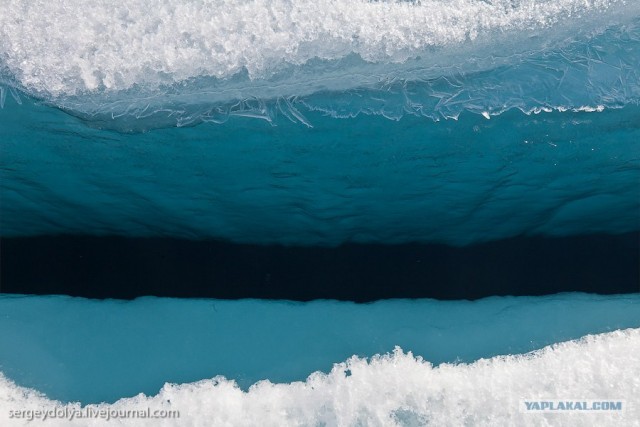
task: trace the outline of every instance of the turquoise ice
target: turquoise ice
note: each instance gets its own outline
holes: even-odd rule
[[[493,297],[477,301],[391,300],[367,304],[330,301],[302,302],[243,300],[236,301],[143,298],[132,301],[96,300],[58,296],[3,296],[0,300],[0,371],[20,385],[33,388],[54,399],[87,403],[109,402],[139,393],[156,394],[165,382],[182,383],[223,375],[245,388],[262,379],[278,382],[301,381],[315,371],[329,371],[333,364],[355,355],[366,357],[389,352],[398,346],[433,363],[469,362],[498,355],[525,353],[554,343],[619,329],[640,328],[640,295],[598,296],[583,294],[562,294],[548,297]]]

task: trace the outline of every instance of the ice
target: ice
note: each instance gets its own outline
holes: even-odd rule
[[[406,116],[397,121],[367,114],[339,120],[317,111],[304,113],[311,127],[284,119],[275,126],[256,118],[231,117],[227,122],[130,134],[103,131],[30,99],[17,107],[9,96],[4,110],[0,111],[0,130],[3,136],[0,176],[3,185],[2,236],[73,234],[214,238],[243,243],[334,246],[345,242],[378,243],[434,242],[463,245],[525,235],[565,236],[601,233],[624,233],[640,229],[640,201],[637,190],[640,107],[634,105],[597,112],[550,111],[527,115],[515,110],[486,119],[479,115],[463,114],[456,120],[436,122],[416,116]],[[255,117],[265,117],[267,108],[254,102]],[[138,124],[121,116],[120,125]]]
[[[97,90],[123,90],[135,85],[154,86],[199,76],[230,77],[245,69],[253,79],[272,74],[285,64],[302,65],[315,58],[333,60],[355,54],[370,62],[402,62],[431,48],[458,44],[481,37],[505,32],[526,31],[535,34],[539,30],[588,16],[593,18],[611,13],[619,17],[638,8],[621,0],[531,0],[515,2],[508,0],[481,1],[473,0],[403,2],[399,1],[357,1],[261,0],[242,2],[224,0],[193,2],[158,0],[148,1],[138,0],[120,6],[104,0],[92,2],[90,7],[78,0],[24,2],[17,0],[5,0],[0,21],[0,57],[25,88],[54,95]]]
[[[640,3],[619,0],[491,1],[472,0],[407,2],[363,1],[251,1],[240,4],[223,0],[207,2],[141,1],[118,6],[106,1],[93,2],[91,8],[75,0],[56,2],[25,2],[7,1],[0,19],[0,84],[18,89],[101,126],[126,131],[224,121],[233,116],[256,117],[277,123],[279,116],[313,127],[306,112],[319,110],[333,117],[352,117],[359,114],[375,114],[396,120],[407,114],[425,116],[435,120],[457,118],[464,110],[491,116],[515,108],[528,113],[541,110],[613,108],[639,103],[639,52]]]
[[[82,420],[49,419],[46,424],[54,426],[81,425],[111,425],[117,423],[136,426],[153,425],[178,425],[205,420],[207,424],[243,426],[322,425],[332,426],[353,425],[383,426],[438,425],[545,425],[576,426],[595,424],[603,426],[634,425],[640,417],[638,401],[640,366],[640,329],[628,329],[557,344],[529,354],[483,359],[471,364],[446,364],[435,367],[429,362],[397,348],[392,353],[367,359],[355,356],[334,366],[329,374],[314,373],[304,382],[277,385],[264,380],[244,392],[233,381],[220,377],[188,384],[166,384],[156,396],[139,395],[110,404],[90,405],[91,409],[108,411],[147,410],[179,411],[180,418],[176,419]],[[52,400],[16,385],[0,374],[0,421],[7,426],[30,425],[27,421],[8,418],[10,408],[33,410],[62,409],[79,410],[83,407],[77,403],[66,404]],[[523,399],[575,399],[624,400],[624,411],[533,414],[520,412]]]
[[[140,393],[155,395],[165,382],[188,383],[220,375],[236,382],[244,390],[259,380],[268,379],[275,384],[303,380],[314,371],[329,371],[332,365],[356,355],[368,357],[393,351],[396,345],[435,364],[474,361],[499,355],[526,353],[554,343],[614,330],[640,327],[640,295],[603,296],[569,293],[539,297],[492,297],[476,301],[390,300],[366,304],[331,301],[299,303],[285,301],[142,298],[131,301],[97,300],[59,296],[0,296],[0,371],[17,384],[43,392],[51,399],[87,403],[111,402]],[[505,382],[514,364],[503,364]],[[443,371],[466,371],[464,367],[442,367]],[[408,374],[393,381],[411,381],[412,375]],[[622,369],[638,369],[600,360]],[[621,393],[619,397],[630,399],[634,394]],[[558,398],[588,397],[577,394]],[[574,357],[583,351],[576,348]]]

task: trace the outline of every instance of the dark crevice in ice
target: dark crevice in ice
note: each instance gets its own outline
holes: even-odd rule
[[[575,291],[604,294],[640,292],[640,232],[617,235],[601,235],[555,238],[521,237],[459,248],[442,245],[407,244],[403,245],[346,245],[335,248],[266,246],[160,238],[89,237],[79,236],[4,238],[1,242],[1,272],[0,293],[61,294],[94,298],[115,298],[126,299],[149,295],[170,297],[241,298],[287,299],[292,300],[333,299],[362,302],[390,298],[476,299],[493,295],[540,295]]]

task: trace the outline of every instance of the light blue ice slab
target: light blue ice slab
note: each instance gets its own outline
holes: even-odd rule
[[[218,425],[279,427],[285,425],[322,426],[385,426],[408,427],[431,425],[462,425],[485,426],[505,425],[620,426],[635,425],[640,416],[637,379],[640,375],[640,329],[627,329],[583,337],[578,340],[555,344],[532,353],[483,359],[471,364],[442,364],[438,366],[397,348],[392,353],[367,359],[355,357],[334,365],[329,374],[315,373],[303,382],[275,384],[268,381],[260,382],[247,391],[241,391],[233,381],[221,377],[185,384],[167,384],[156,394],[149,396],[142,394],[110,404],[82,405],[51,400],[33,390],[18,386],[0,373],[0,424],[7,427],[38,425],[47,415],[46,424],[54,427],[127,425],[143,427],[150,426]],[[549,407],[552,401],[554,410],[541,411]]]
[[[583,294],[562,294],[544,297],[494,297],[476,301],[392,300],[360,305],[346,302],[318,301],[307,303],[248,300],[232,301],[143,298],[132,301],[92,300],[59,296],[1,296],[0,301],[0,371],[18,384],[36,389],[55,399],[86,402],[112,401],[141,392],[155,395],[165,382],[185,383],[223,375],[246,388],[260,379],[282,382],[304,379],[315,370],[328,371],[332,365],[354,355],[367,356],[389,352],[397,345],[433,363],[461,361],[466,362],[501,354],[517,354],[584,335],[640,326],[640,295],[602,296]]]

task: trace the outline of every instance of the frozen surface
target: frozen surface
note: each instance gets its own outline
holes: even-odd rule
[[[179,410],[180,420],[128,420],[126,425],[181,425],[198,420],[214,425],[411,425],[637,425],[639,414],[640,329],[624,329],[549,346],[530,354],[493,357],[470,363],[432,365],[432,361],[452,360],[456,354],[468,361],[502,352],[517,353],[592,332],[638,325],[638,296],[601,298],[584,295],[564,295],[537,299],[494,298],[474,303],[438,303],[431,301],[392,301],[363,306],[320,302],[305,306],[276,302],[169,301],[146,299],[129,303],[84,301],[65,298],[3,298],[2,339],[11,342],[13,357],[19,356],[20,370],[9,370],[4,342],[0,359],[5,376],[0,373],[0,421],[3,426],[28,425],[24,420],[9,419],[10,409],[80,408],[80,403],[63,403],[67,398],[94,401],[97,393],[111,393],[111,397],[131,395],[128,386],[114,384],[124,379],[129,386],[151,372],[157,375],[149,392],[109,404],[91,405],[92,409],[124,410],[128,409]],[[625,411],[612,413],[528,414],[520,412],[521,399],[625,400]],[[257,365],[269,366],[274,362],[290,371],[310,372],[320,364],[328,372],[331,361],[339,361],[328,374],[314,373],[303,382],[276,384],[278,374],[266,375],[274,381],[261,381],[243,392],[233,380],[215,374],[233,372],[223,367],[227,362],[248,373]],[[13,383],[12,377],[34,375],[39,389],[48,388],[57,401]],[[390,354],[366,359],[361,356],[391,351],[393,343],[400,343],[408,354],[398,348]],[[106,425],[104,420],[83,420],[71,425]],[[162,381],[179,382],[203,379],[190,384],[167,384],[156,394]],[[50,419],[48,425],[69,425],[68,420]],[[233,334],[225,328],[233,323]]]
[[[0,22],[2,45],[0,56],[8,70],[22,86],[43,94],[64,95],[100,90],[113,91],[129,89],[136,85],[156,87],[201,76],[228,78],[245,71],[252,80],[271,76],[286,65],[300,66],[315,60],[335,60],[354,55],[369,63],[400,63],[436,51],[434,57],[478,40],[480,47],[503,41],[505,34],[525,39],[542,35],[551,37],[540,45],[545,46],[569,35],[591,34],[595,30],[636,17],[640,7],[635,3],[622,0],[502,0],[484,1],[472,0],[404,2],[399,1],[283,0],[237,2],[226,0],[183,2],[172,0],[134,1],[122,6],[103,0],[92,1],[90,8],[81,0],[65,0],[57,2],[6,0]],[[494,53],[508,53],[513,46],[501,49],[493,44]]]
[[[440,119],[458,117],[464,110],[487,116],[516,108],[528,113],[543,110],[595,110],[638,103],[640,91],[640,3],[621,0],[498,0],[488,1],[474,0],[405,2],[393,1],[269,1],[229,2],[136,1],[120,6],[97,0],[88,8],[76,0],[53,2],[24,2],[13,0],[4,5],[0,21],[0,104],[4,106],[8,93],[25,92],[101,126],[129,132],[167,126],[182,126],[204,122],[223,122],[234,116],[258,117],[273,123],[285,119],[316,127],[321,123],[306,116],[314,110],[336,118],[368,113],[396,119],[408,114]]]
[[[128,302],[113,300],[100,301],[66,297],[4,296],[0,299],[0,371],[19,385],[36,389],[56,400],[90,402],[111,401],[140,393],[155,394],[165,382],[185,383],[222,375],[245,388],[262,379],[280,382],[301,381],[316,370],[327,372],[333,364],[355,355],[365,357],[391,352],[396,345],[435,364],[446,362],[468,362],[501,354],[525,353],[553,343],[620,329],[640,327],[640,295],[602,296],[583,294],[562,294],[548,297],[494,297],[476,301],[390,300],[367,304],[321,301],[306,303],[248,300],[231,301],[143,298]],[[607,369],[638,369],[601,359],[598,363],[612,363],[600,373],[615,382],[618,374]],[[508,381],[510,369],[519,365],[494,361],[504,369],[502,380]],[[626,333],[614,341],[638,343],[637,336]],[[574,358],[590,352],[579,345],[572,354]],[[413,375],[407,372],[396,381],[411,381]],[[593,393],[604,392],[604,384],[595,384]],[[597,356],[584,370],[596,369]],[[567,377],[568,382],[579,381],[574,372]],[[628,399],[633,396],[628,389],[620,395]],[[468,368],[444,368],[462,372]],[[613,351],[611,357],[622,357]]]
[[[223,122],[234,116],[258,117],[273,123],[287,119],[309,126],[322,126],[308,114],[316,110],[332,117],[349,117],[363,113],[397,119],[407,114],[436,118],[457,118],[464,110],[489,116],[514,108],[528,112],[544,110],[593,110],[639,103],[640,2],[619,0],[473,0],[404,2],[398,1],[228,1],[184,2],[162,0],[129,2],[123,7],[107,1],[93,1],[90,8],[78,0],[53,2],[8,0],[0,17],[0,100],[2,106],[8,94],[22,91],[49,102],[100,126],[125,131],[138,131],[157,127],[190,125],[204,121]]]

